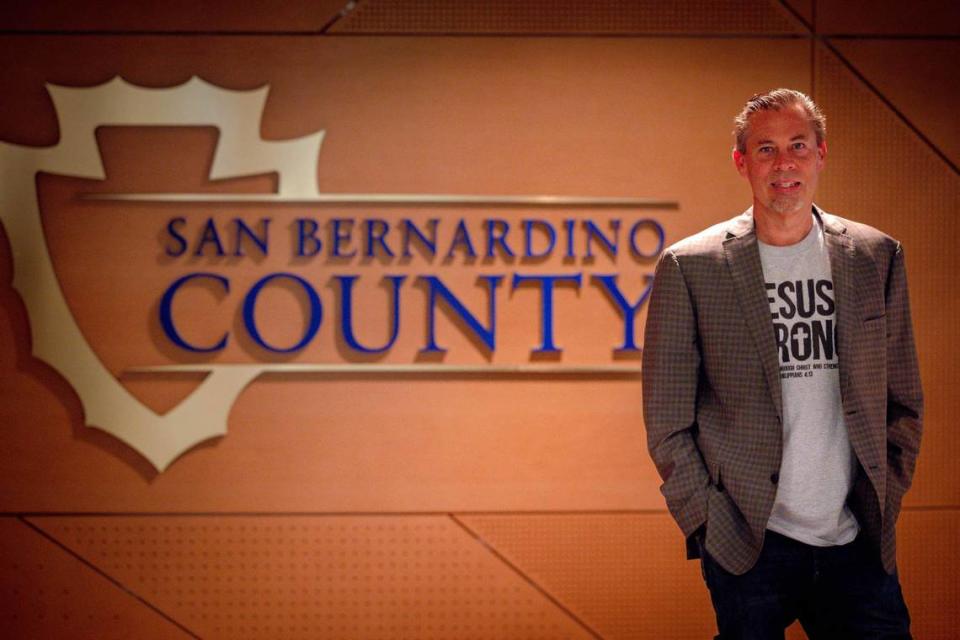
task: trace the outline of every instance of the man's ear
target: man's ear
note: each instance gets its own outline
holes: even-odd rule
[[[823,168],[827,154],[827,144],[825,140],[820,142],[817,146],[818,162],[818,168],[821,169]]]
[[[745,155],[735,148],[732,151],[732,159],[736,168],[738,172],[741,176],[745,176]]]

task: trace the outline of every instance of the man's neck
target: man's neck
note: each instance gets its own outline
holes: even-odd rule
[[[771,211],[755,202],[753,212],[755,228],[758,239],[766,244],[774,246],[788,246],[798,243],[806,237],[812,227],[813,222],[811,206],[804,206],[790,212],[782,213]]]

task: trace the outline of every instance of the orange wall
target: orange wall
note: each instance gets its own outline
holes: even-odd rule
[[[350,11],[339,1],[247,4],[240,13],[231,2],[94,4],[84,11],[66,2],[0,12],[4,99],[0,104],[0,141],[35,147],[54,145],[66,135],[45,84],[92,88],[118,76],[140,86],[170,88],[196,76],[224,88],[247,91],[270,85],[259,132],[264,140],[283,140],[326,130],[316,174],[320,192],[648,197],[675,205],[613,206],[136,203],[83,199],[89,193],[272,193],[279,178],[270,172],[211,182],[210,164],[223,132],[214,127],[102,127],[95,132],[106,175],[101,181],[43,173],[36,182],[44,234],[62,292],[84,337],[113,376],[150,409],[167,413],[195,388],[204,374],[135,372],[144,366],[324,363],[489,367],[479,373],[265,373],[244,390],[230,410],[227,435],[198,444],[160,473],[141,455],[88,420],[78,394],[55,368],[31,355],[35,330],[13,281],[15,248],[0,230],[0,446],[2,619],[23,637],[586,638],[703,638],[715,630],[698,565],[684,560],[682,536],[664,509],[657,475],[646,453],[637,356],[613,353],[622,340],[622,320],[590,275],[614,273],[631,301],[644,290],[654,259],[635,259],[626,251],[571,259],[486,258],[294,258],[291,231],[297,217],[440,221],[440,238],[448,238],[453,220],[507,219],[515,234],[524,218],[624,221],[654,218],[664,226],[667,244],[745,209],[750,194],[729,163],[731,118],[750,94],[782,85],[810,92],[828,115],[829,160],[817,201],[828,210],[877,226],[904,242],[928,410],[918,474],[900,522],[899,567],[917,638],[954,638],[960,625],[956,553],[960,482],[950,463],[960,456],[960,439],[949,426],[960,407],[955,387],[960,299],[950,287],[957,268],[960,142],[953,106],[960,93],[952,62],[958,58],[956,9],[938,5],[918,17],[899,5],[857,13],[856,3],[810,0],[699,3],[579,2],[442,3],[425,0],[362,0]],[[292,356],[271,355],[244,336],[239,310],[244,292],[265,273],[292,271],[317,286],[326,317],[314,342]],[[271,218],[271,250],[264,258],[168,257],[165,222],[182,215],[192,237],[206,220]],[[487,351],[447,312],[438,312],[438,340],[449,352],[424,357],[426,291],[411,281],[424,274],[440,276],[484,322],[487,300],[477,275],[505,275],[497,301],[497,349]],[[357,273],[357,331],[368,344],[385,339],[388,298],[380,276],[404,274],[399,341],[387,355],[357,356],[336,329],[340,309],[334,277]],[[230,277],[231,293],[196,287],[177,300],[183,333],[202,343],[231,330],[231,343],[218,355],[191,356],[170,343],[158,323],[158,301],[172,280],[198,270]],[[562,357],[538,358],[540,300],[535,289],[508,287],[513,274],[583,274],[581,289],[557,289],[555,330]],[[291,344],[304,327],[303,296],[287,286],[265,291],[259,319],[273,342]],[[555,368],[547,373],[505,373],[496,368],[532,364]],[[620,367],[614,370],[577,372],[579,366]]]

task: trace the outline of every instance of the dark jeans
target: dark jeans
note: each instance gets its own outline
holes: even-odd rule
[[[910,639],[910,619],[902,594],[897,574],[889,575],[884,571],[878,553],[870,547],[863,535],[847,545],[828,547],[811,546],[767,530],[764,546],[756,565],[740,577],[727,572],[701,548],[704,578],[710,591],[720,633],[715,640],[783,640],[785,628],[798,619],[810,639],[877,640]]]

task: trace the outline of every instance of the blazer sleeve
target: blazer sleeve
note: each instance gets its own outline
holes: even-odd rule
[[[710,479],[695,438],[697,430],[696,410],[699,370],[701,361],[695,313],[688,287],[675,254],[668,249],[658,262],[646,320],[642,369],[643,391],[643,409],[649,452],[663,481],[661,489],[669,509],[686,537],[690,537],[706,520],[706,500]]]
[[[923,397],[917,357],[913,334],[905,267],[902,247],[898,243],[891,262],[886,289],[887,367],[887,501],[898,509],[901,499],[911,484],[921,439],[923,412]]]

